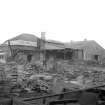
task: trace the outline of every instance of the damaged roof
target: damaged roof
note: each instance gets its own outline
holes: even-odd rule
[[[13,38],[9,39],[10,41],[21,40],[34,42],[37,41],[38,37],[32,34],[24,33],[22,34],[21,34]]]
[[[10,45],[17,45],[28,46],[32,46],[37,47],[37,39],[39,39],[39,38],[32,34],[26,34],[28,33],[24,34],[26,33],[22,34],[21,34],[4,42],[2,45],[9,45],[10,42]]]
[[[10,42],[10,45],[15,45],[28,46],[38,47],[38,40],[42,41],[41,40],[41,38],[39,38],[36,36],[32,34],[31,34],[23,33],[25,34],[21,34],[17,36],[6,41],[2,44],[2,46],[5,45],[9,45],[8,41]],[[51,40],[45,40],[45,49],[50,50],[63,49],[64,49],[64,44],[60,42]]]

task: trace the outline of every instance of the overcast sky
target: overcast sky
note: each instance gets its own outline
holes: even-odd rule
[[[35,34],[35,35],[40,37],[40,33],[43,31],[46,32],[46,38],[65,42],[68,41],[75,40],[73,41],[83,40],[86,38],[89,40],[95,40],[105,48],[105,38],[104,40],[105,32],[105,0],[0,0],[0,43],[8,39],[16,36],[22,33],[26,33]]]

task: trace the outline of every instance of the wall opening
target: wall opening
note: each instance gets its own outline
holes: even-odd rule
[[[99,59],[99,55],[94,55],[94,60],[98,61]]]
[[[32,55],[30,54],[28,55],[27,56],[27,61],[30,62],[31,62],[32,58]]]

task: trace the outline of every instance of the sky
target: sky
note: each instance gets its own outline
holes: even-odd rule
[[[46,39],[49,39],[56,40],[64,42],[77,41],[81,41],[85,39],[90,40],[94,40],[98,42],[99,44],[105,48],[105,38],[104,40],[105,32],[105,0],[0,0],[0,43],[2,43],[6,40],[8,39],[16,36],[23,33],[28,33],[33,34],[39,37],[41,36],[41,32],[46,32]]]

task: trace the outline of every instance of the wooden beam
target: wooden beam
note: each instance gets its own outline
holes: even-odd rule
[[[8,45],[10,49],[11,55],[13,58],[13,52],[10,42],[10,40],[8,40]]]
[[[72,103],[77,103],[79,101],[77,100],[71,99],[67,99],[65,100],[60,100],[52,101],[48,104],[50,105],[54,105],[63,104],[64,105]]]

